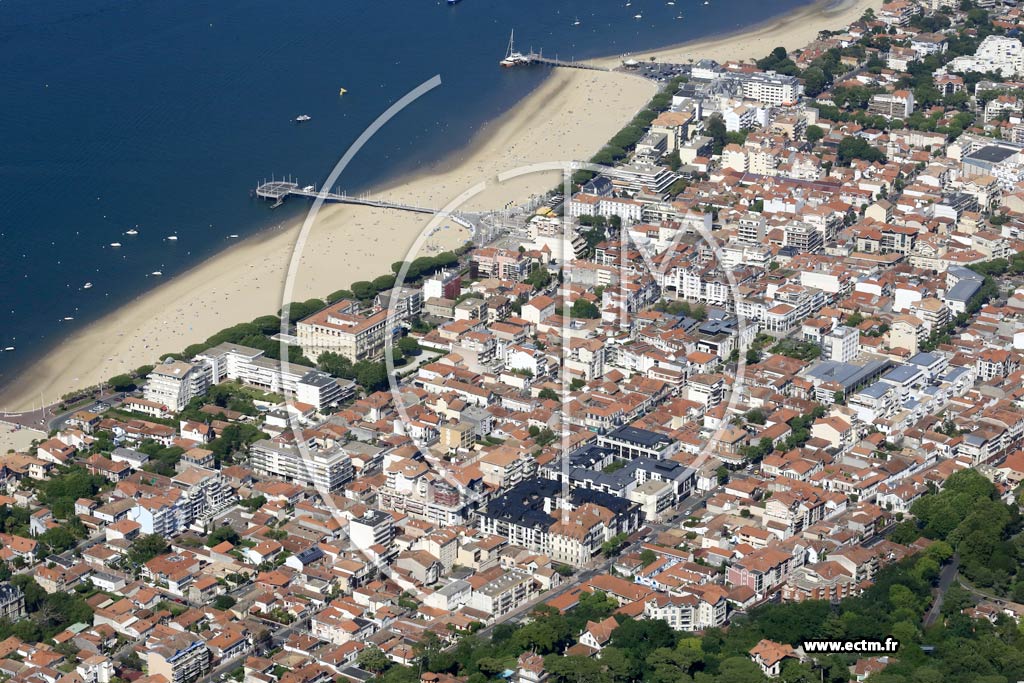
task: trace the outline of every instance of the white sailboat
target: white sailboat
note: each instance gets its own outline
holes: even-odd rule
[[[526,56],[514,49],[514,29],[511,34],[509,43],[505,58],[500,61],[500,65],[507,68],[522,65],[526,65],[530,63],[530,59]]]

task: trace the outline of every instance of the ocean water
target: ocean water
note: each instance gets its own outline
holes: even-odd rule
[[[0,0],[0,347],[17,347],[0,355],[0,384],[10,381],[18,369],[88,323],[233,243],[231,235],[244,237],[297,214],[300,203],[273,211],[249,195],[258,180],[287,174],[317,186],[358,134],[396,99],[437,73],[444,83],[397,116],[355,157],[338,186],[355,192],[438,161],[466,144],[481,125],[514,105],[544,79],[546,68],[499,69],[512,28],[518,49],[534,48],[562,58],[586,58],[670,45],[759,23],[807,3],[803,0],[681,0],[519,0],[463,0],[452,8],[437,0],[174,0]],[[300,113],[313,117],[308,123],[293,122]]]

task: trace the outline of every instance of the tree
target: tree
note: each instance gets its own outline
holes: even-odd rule
[[[289,322],[293,323],[306,317],[324,307],[325,303],[322,299],[313,298],[302,302],[293,302],[288,305],[288,310]],[[283,310],[278,311],[278,316],[282,316]],[[228,331],[223,331],[219,334],[223,334]]]
[[[347,379],[354,379],[354,374],[352,367],[352,362],[346,357],[334,352],[322,352],[318,358],[317,364],[320,369],[336,377]]]
[[[610,643],[615,646],[630,652],[640,661],[645,660],[652,651],[661,647],[674,647],[678,636],[664,620],[639,620],[627,618],[612,632]]]
[[[388,386],[388,378],[386,366],[382,363],[375,363],[368,361],[360,361],[353,366],[354,380],[370,393],[384,389]]]
[[[813,97],[821,93],[827,85],[828,79],[822,68],[812,66],[803,72],[802,77],[805,83],[805,92],[808,96]]]
[[[854,159],[859,159],[871,162],[877,161],[884,162],[885,158],[884,154],[862,138],[853,136],[846,136],[840,142],[837,151],[838,162],[842,165],[848,165]]]
[[[619,554],[624,546],[626,541],[626,535],[621,533],[614,536],[610,539],[602,544],[601,550],[604,555],[608,557],[612,557]]]
[[[595,319],[600,317],[600,310],[595,304],[584,298],[579,298],[572,304],[572,317],[576,318]]]
[[[557,401],[561,399],[558,394],[551,388],[545,387],[539,392],[538,397],[543,400],[553,400]]]
[[[550,656],[545,658],[545,668],[550,676],[551,683],[609,683],[609,678],[598,662],[588,657],[574,655],[566,657]]]
[[[127,374],[119,374],[109,379],[107,383],[116,391],[121,392],[132,391],[137,387],[132,377]]]
[[[712,148],[714,154],[720,154],[726,143],[727,136],[727,132],[723,117],[719,113],[715,113],[709,116],[705,124],[704,134],[712,139]]]
[[[236,604],[236,599],[230,595],[226,594],[223,594],[216,597],[213,604],[216,609],[223,610],[228,610]]]
[[[534,268],[524,281],[532,286],[535,291],[547,287],[551,281],[551,275],[547,268],[542,266],[539,266]]]
[[[813,145],[817,144],[820,140],[824,138],[825,132],[822,128],[816,125],[808,125],[805,131],[805,136],[808,142],[809,142]]]
[[[398,342],[398,347],[403,354],[407,356],[418,356],[421,352],[421,348],[417,340],[411,337],[402,337]]]
[[[235,545],[239,542],[240,538],[239,534],[231,526],[221,526],[214,530],[208,537],[206,541],[206,546],[213,547],[225,541]]]
[[[373,673],[379,674],[387,669],[390,665],[390,661],[386,654],[378,647],[374,645],[370,645],[363,649],[359,654],[357,660],[360,668]]]
[[[657,561],[657,554],[653,550],[649,549],[644,549],[640,554],[640,559],[644,566],[647,566]]]
[[[137,565],[141,565],[158,556],[167,552],[169,548],[168,544],[162,536],[155,534],[141,535],[133,542],[128,554],[128,559],[133,563]]]

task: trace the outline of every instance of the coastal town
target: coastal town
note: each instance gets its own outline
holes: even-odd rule
[[[148,364],[2,428],[47,430],[27,446],[2,454],[0,508],[0,677],[15,683],[322,683],[335,682],[513,683],[1014,681],[1024,679],[1024,526],[1018,507],[1024,459],[1024,8],[993,0],[894,0],[797,50],[777,48],[754,62],[624,60],[618,69],[659,81],[660,92],[586,164],[530,207],[511,208],[460,248],[395,263],[390,272],[232,327],[185,349],[158,349]]]

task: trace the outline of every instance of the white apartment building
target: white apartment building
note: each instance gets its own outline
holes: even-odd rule
[[[973,56],[962,56],[954,58],[944,68],[946,72],[967,72],[971,71],[982,72],[995,72],[1005,77],[1024,73],[1024,46],[1019,39],[995,35],[990,35],[983,40]]]
[[[197,531],[205,531],[206,524],[218,513],[232,504],[236,497],[219,470],[196,467],[189,467],[173,477],[172,482],[183,491],[184,496],[179,505],[184,508],[184,516]]]
[[[533,578],[528,574],[516,571],[510,571],[496,580],[486,584],[473,592],[468,603],[470,607],[477,609],[489,614],[494,618],[498,618],[512,611],[534,598],[537,592],[537,585]]]
[[[318,410],[351,397],[354,392],[354,383],[347,380],[339,380],[321,371],[311,369],[305,366],[290,364],[286,367],[280,360],[265,358],[263,350],[223,342],[204,351],[193,358],[193,363],[203,366],[213,385],[226,380],[235,381],[275,393],[294,393],[297,401],[312,405]]]
[[[250,447],[251,466],[257,473],[280,477],[287,481],[331,491],[339,490],[355,477],[350,457],[341,447],[323,449],[310,447],[306,451],[305,456],[296,446],[289,444],[279,444],[269,440],[259,440]]]
[[[203,367],[182,361],[168,360],[154,367],[147,377],[147,381],[143,391],[146,400],[164,405],[174,412],[182,411],[192,399],[205,394],[210,384],[209,376]]]
[[[733,80],[739,80],[744,98],[758,101],[771,106],[789,106],[798,103],[803,93],[803,86],[798,78],[788,75],[778,74],[772,71],[761,73],[737,74],[728,76]]]
[[[860,353],[860,332],[855,328],[839,325],[824,337],[824,345],[825,356],[830,360],[846,363],[853,361]]]
[[[394,517],[379,510],[368,509],[361,517],[355,517],[349,520],[349,537],[354,548],[364,550],[372,546],[377,545],[389,547],[395,535]]]

